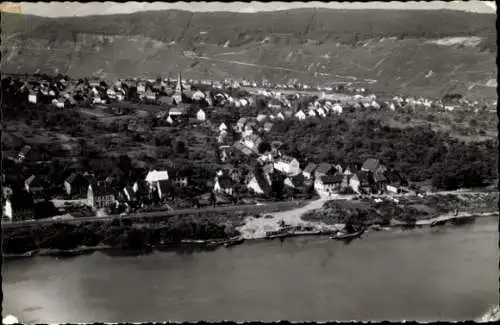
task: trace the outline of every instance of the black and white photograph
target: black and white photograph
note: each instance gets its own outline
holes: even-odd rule
[[[499,322],[499,231],[497,69],[497,7],[495,1],[329,2],[170,2],[1,2],[1,79],[2,325],[84,323],[212,322],[437,321]]]

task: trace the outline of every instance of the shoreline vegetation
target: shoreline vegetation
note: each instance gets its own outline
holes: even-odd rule
[[[246,226],[253,221],[259,220],[263,224],[277,224],[273,230],[280,229],[280,223],[292,226],[293,230],[287,232],[278,238],[301,236],[320,236],[331,235],[343,230],[346,223],[362,227],[368,231],[378,231],[398,228],[407,229],[467,224],[472,223],[478,218],[499,215],[496,206],[498,193],[488,193],[481,209],[473,202],[457,195],[450,194],[420,198],[376,199],[361,198],[339,199],[319,199],[295,209],[250,217],[244,213],[208,213],[204,216],[194,215],[173,216],[168,219],[154,223],[142,223],[125,219],[121,220],[85,222],[78,225],[57,222],[45,225],[3,230],[3,258],[7,260],[39,256],[70,257],[93,253],[99,251],[110,256],[134,256],[147,254],[156,251],[183,251],[212,250],[224,246],[228,247],[240,244],[245,240],[267,239],[267,233],[274,233],[264,227],[258,236],[252,236]],[[284,215],[289,215],[299,222],[289,224]],[[297,218],[293,217],[294,211],[302,212]]]

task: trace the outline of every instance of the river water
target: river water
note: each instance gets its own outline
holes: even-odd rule
[[[348,320],[464,320],[477,318],[492,305],[498,304],[498,254],[498,218],[481,218],[475,224],[460,228],[420,229],[409,232],[395,231],[365,234],[363,238],[347,245],[324,238],[296,238],[280,241],[256,241],[230,248],[221,248],[213,252],[183,253],[160,253],[139,257],[110,257],[101,253],[69,259],[39,258],[5,262],[3,272],[4,314],[14,314],[22,323],[81,322],[138,322],[174,320],[178,321],[197,320],[258,320],[271,321],[283,319],[297,321]]]

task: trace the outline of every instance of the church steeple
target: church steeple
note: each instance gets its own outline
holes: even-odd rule
[[[181,73],[179,72],[177,80],[176,88],[174,96],[175,101],[177,104],[182,103],[183,99],[183,88],[182,84]]]

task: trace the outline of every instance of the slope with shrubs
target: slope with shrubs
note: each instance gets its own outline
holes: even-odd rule
[[[452,90],[479,96],[496,96],[495,88],[484,86],[489,79],[495,79],[495,61],[496,43],[495,16],[454,11],[398,11],[356,10],[352,11],[302,9],[285,11],[254,13],[194,13],[176,10],[116,15],[50,19],[33,16],[27,17],[11,14],[2,15],[2,30],[4,53],[3,71],[8,72],[32,72],[36,70],[53,73],[57,71],[76,76],[87,76],[92,73],[113,77],[121,77],[143,74],[153,76],[184,71],[186,77],[201,78],[245,78],[257,80],[264,78],[277,82],[289,82],[296,79],[313,84],[348,80],[336,77],[340,75],[352,76],[361,81],[365,78],[376,79],[377,83],[370,86],[377,90],[406,92],[410,95],[439,96]],[[479,37],[477,44],[436,45],[427,41],[451,37]],[[193,51],[199,58],[187,58],[183,51]]]

